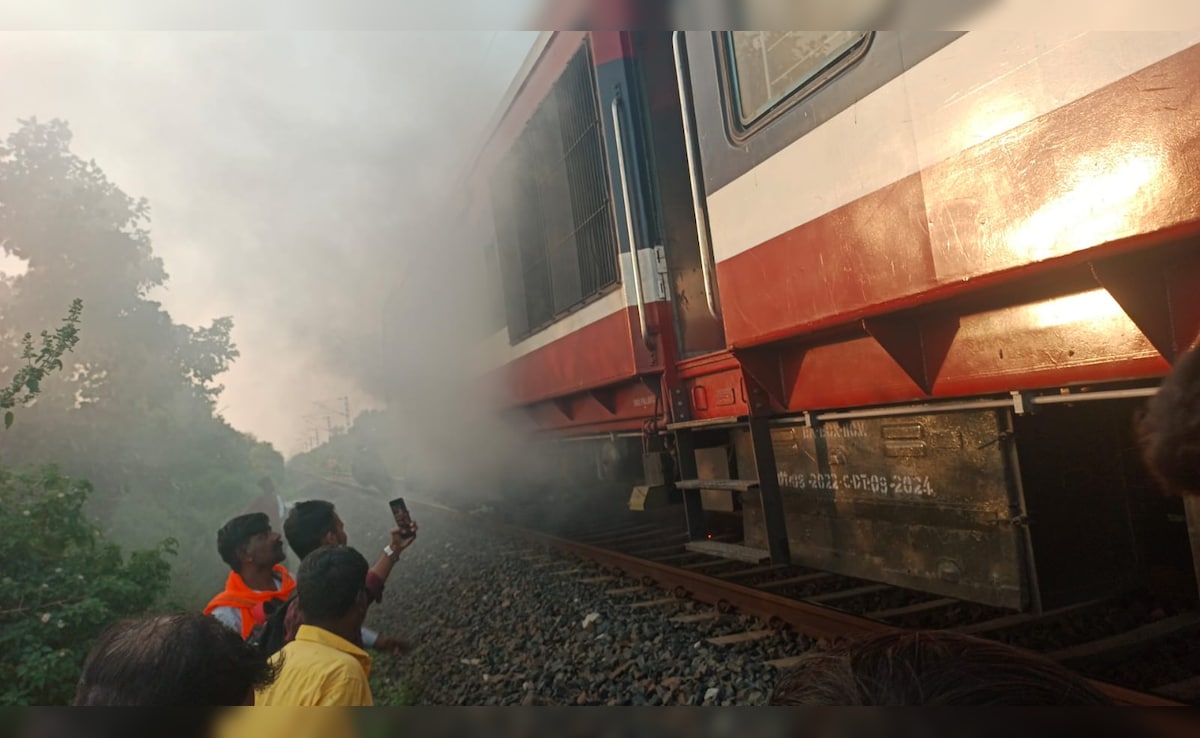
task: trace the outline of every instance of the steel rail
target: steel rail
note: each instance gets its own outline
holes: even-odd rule
[[[726,602],[740,612],[756,616],[770,623],[785,623],[799,633],[814,638],[831,638],[872,635],[901,630],[888,624],[798,600],[790,599],[741,585],[612,551],[505,524],[496,525],[521,538],[585,558],[634,578],[649,577],[665,589],[683,588],[690,598],[721,608]],[[1090,684],[1118,705],[1134,707],[1184,706],[1176,701],[1088,678]]]
[[[652,580],[658,587],[713,606],[723,611],[733,608],[742,613],[755,616],[776,627],[783,625],[811,638],[823,639],[880,634],[902,630],[886,623],[789,598],[657,562],[501,522],[481,519],[459,510],[418,498],[406,497],[409,504],[448,512],[532,543],[587,559],[627,577]],[[1088,679],[1089,683],[1117,705],[1135,707],[1185,706],[1179,702],[1100,681]],[[358,485],[301,471],[305,475],[376,497],[376,492]]]

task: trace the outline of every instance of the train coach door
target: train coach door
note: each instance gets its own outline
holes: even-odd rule
[[[652,202],[647,203],[658,242],[663,244],[667,263],[667,272],[681,359],[724,350],[725,340],[716,281],[715,264],[708,234],[705,193],[690,106],[691,89],[686,66],[686,51],[682,33],[634,32],[634,36],[644,99],[643,129],[648,143],[646,169],[651,181]]]

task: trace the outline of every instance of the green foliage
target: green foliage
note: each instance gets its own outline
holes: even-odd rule
[[[377,654],[374,658],[372,670],[369,680],[374,704],[378,706],[395,707],[420,705],[424,690],[422,678],[411,672],[412,666],[401,663],[398,657],[388,654]]]
[[[47,331],[41,332],[42,344],[40,350],[35,349],[31,333],[26,333],[22,340],[22,358],[26,363],[14,375],[8,387],[0,387],[0,409],[6,410],[4,417],[4,429],[11,428],[15,414],[10,410],[17,404],[28,403],[39,394],[42,380],[52,371],[61,371],[63,367],[62,357],[78,343],[78,327],[82,310],[82,300],[76,299],[72,304],[62,326],[52,334]]]
[[[216,531],[225,521],[243,512],[247,504],[259,491],[255,481],[267,474],[282,479],[283,458],[269,444],[255,442],[222,423],[212,423],[179,430],[156,447],[170,466],[165,468],[142,468],[112,507],[106,532],[115,539],[132,546],[149,546],[165,534],[179,539],[180,558],[188,564],[177,569],[172,582],[172,594],[188,607],[198,609],[220,590],[229,570],[216,552]]]
[[[61,318],[63,295],[78,296],[87,306],[87,324],[72,352],[72,365],[59,381],[41,383],[37,402],[20,410],[20,420],[0,441],[0,464],[25,467],[53,462],[74,478],[88,479],[94,487],[87,508],[105,534],[127,546],[152,546],[163,537],[176,537],[187,564],[172,581],[173,594],[189,607],[199,607],[220,588],[226,574],[215,549],[215,531],[226,519],[242,512],[258,492],[256,481],[266,473],[282,480],[283,459],[274,449],[229,426],[216,412],[220,376],[238,356],[231,318],[221,316],[201,328],[177,324],[148,293],[166,283],[167,273],[151,247],[149,203],[125,194],[95,162],[82,159],[71,150],[72,133],[65,122],[26,120],[0,144],[0,248],[26,262],[26,273],[0,282],[0,367],[21,364],[21,334],[29,325],[49,325]]]
[[[0,705],[63,704],[70,702],[82,661],[97,634],[116,619],[137,615],[154,608],[169,585],[170,566],[163,556],[175,553],[175,544],[171,539],[124,557],[117,546],[108,542],[85,516],[84,507],[91,486],[63,477],[51,466],[34,473],[21,473],[0,467],[0,560],[5,564],[0,579],[0,686]]]

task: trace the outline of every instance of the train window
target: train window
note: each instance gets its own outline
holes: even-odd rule
[[[869,44],[870,34],[856,31],[732,31],[723,34],[731,108],[738,131],[745,133],[762,123],[787,103],[797,101],[810,94],[860,58]]]
[[[571,60],[493,175],[491,183],[492,207],[510,337],[515,342],[538,331],[618,282],[615,228],[590,47],[586,43]]]

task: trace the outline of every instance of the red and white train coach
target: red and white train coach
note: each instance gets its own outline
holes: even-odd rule
[[[476,163],[470,219],[499,280],[493,334],[484,351],[506,408],[532,431],[594,456],[601,474],[621,479],[633,509],[678,502],[697,549],[740,558],[786,561],[1013,609],[1046,608],[1142,585],[1158,569],[1190,565],[1187,531],[1177,504],[1160,496],[1137,463],[1130,418],[1200,327],[1200,33],[606,32],[545,33],[509,93]],[[734,535],[734,544],[707,541],[713,531]]]

